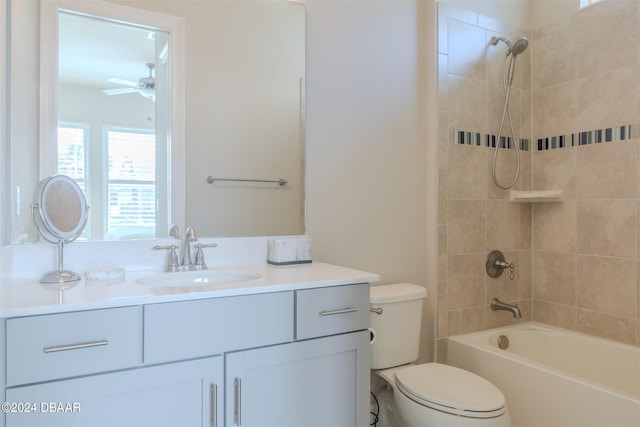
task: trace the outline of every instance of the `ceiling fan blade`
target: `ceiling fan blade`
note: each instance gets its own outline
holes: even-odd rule
[[[133,93],[139,91],[135,88],[119,88],[117,89],[104,89],[103,92],[107,95],[116,95],[120,94]]]
[[[115,77],[110,77],[107,81],[111,83],[119,84],[134,87],[138,85],[138,84],[139,83],[128,80]]]

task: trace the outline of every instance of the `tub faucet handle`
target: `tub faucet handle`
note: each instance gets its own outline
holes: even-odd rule
[[[501,260],[497,260],[493,263],[495,267],[505,269],[514,267],[512,262],[511,264]]]
[[[505,269],[509,269],[510,273],[510,280],[514,280],[514,272],[515,268],[514,263],[508,263],[504,261],[496,260],[494,264],[495,268]]]
[[[505,258],[502,252],[498,250],[493,250],[488,254],[485,265],[486,271],[489,276],[495,278],[499,277],[505,269],[509,269],[510,273],[510,280],[514,280],[514,272],[515,268],[514,263],[510,263],[506,262]]]

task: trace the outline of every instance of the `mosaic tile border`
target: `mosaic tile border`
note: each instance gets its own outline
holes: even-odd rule
[[[561,135],[537,139],[536,143],[532,148],[529,140],[525,138],[519,139],[521,150],[526,151],[533,149],[537,151],[541,151],[586,145],[615,142],[628,140],[634,138],[640,138],[640,124],[634,124],[579,132],[566,135]],[[497,135],[485,134],[474,132],[454,130],[451,140],[454,144],[496,148]],[[512,148],[514,144],[512,138],[501,136],[499,148]]]
[[[464,145],[478,146],[495,148],[498,137],[497,135],[477,133],[478,132],[456,131],[454,129],[453,134],[452,141],[457,144]],[[499,148],[511,148],[514,146],[512,137],[501,136]],[[519,148],[524,151],[529,151],[530,143],[528,139],[521,138],[519,140],[520,146]]]
[[[640,137],[640,125],[627,125],[586,131],[570,134],[538,139],[536,147],[538,151],[585,145],[615,142],[627,140]]]

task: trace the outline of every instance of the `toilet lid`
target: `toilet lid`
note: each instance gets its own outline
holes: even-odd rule
[[[480,417],[497,416],[505,411],[505,399],[501,391],[490,382],[475,374],[452,366],[436,363],[427,363],[398,370],[395,374],[397,387],[408,397],[424,405],[448,412],[467,416]]]

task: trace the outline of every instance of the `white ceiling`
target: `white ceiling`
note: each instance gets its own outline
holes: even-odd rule
[[[97,87],[102,89],[124,87],[107,81],[111,77],[115,77],[136,82],[139,78],[148,76],[148,69],[145,63],[155,63],[155,43],[152,31],[138,27],[93,18],[84,16],[61,13],[59,21],[59,80],[63,83],[71,83],[84,86]]]

